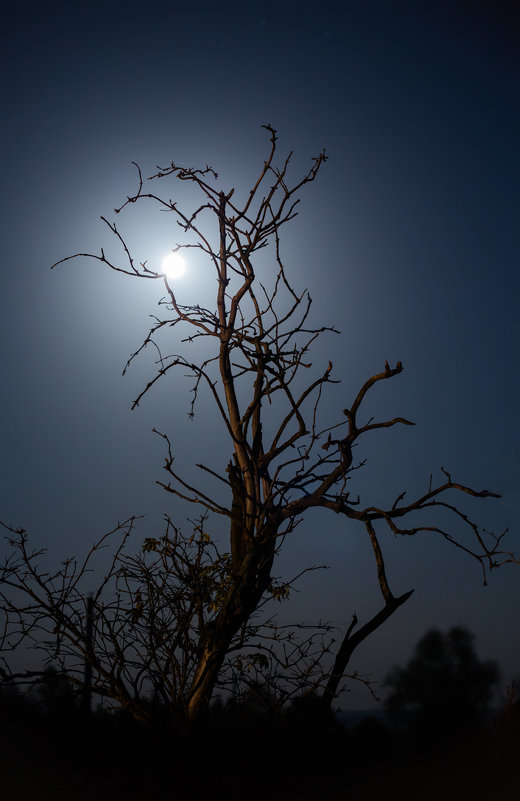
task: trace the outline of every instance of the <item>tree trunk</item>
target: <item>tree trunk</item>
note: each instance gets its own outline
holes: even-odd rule
[[[227,653],[233,638],[250,618],[270,584],[271,578],[271,570],[275,553],[277,526],[271,524],[252,542],[248,542],[247,552],[243,559],[239,573],[233,576],[233,583],[226,600],[215,621],[208,624],[201,638],[201,654],[198,667],[191,685],[186,711],[187,725],[191,729],[205,717],[209,709],[212,694]]]

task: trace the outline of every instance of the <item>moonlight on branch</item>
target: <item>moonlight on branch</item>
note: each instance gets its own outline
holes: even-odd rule
[[[121,256],[80,252],[59,261],[89,257],[124,276],[158,281],[161,297],[152,327],[128,364],[152,343],[160,353],[151,376],[134,401],[134,408],[170,372],[190,377],[193,383],[189,413],[194,418],[202,395],[227,435],[227,449],[208,448],[206,464],[196,464],[202,478],[198,484],[183,469],[192,454],[175,451],[168,434],[157,431],[165,446],[163,490],[200,511],[187,535],[168,514],[164,530],[146,538],[137,554],[133,542],[136,517],[129,518],[95,545],[86,560],[70,560],[45,574],[24,530],[8,526],[12,551],[0,572],[2,605],[5,617],[3,653],[28,640],[66,667],[79,690],[86,687],[82,664],[88,661],[91,690],[130,712],[140,723],[161,729],[180,720],[187,729],[206,721],[216,689],[242,693],[244,687],[264,685],[280,710],[305,693],[314,693],[327,711],[344,688],[352,652],[412,598],[413,587],[391,579],[384,558],[385,535],[404,541],[425,532],[464,552],[478,566],[485,582],[489,571],[516,558],[503,545],[503,536],[481,528],[459,504],[468,498],[497,498],[497,493],[460,483],[443,467],[437,482],[426,474],[422,491],[406,500],[404,491],[386,506],[352,492],[366,439],[385,436],[385,430],[414,424],[403,416],[368,417],[365,400],[388,382],[399,381],[404,365],[382,361],[369,369],[360,387],[324,411],[322,399],[338,379],[327,357],[308,358],[319,339],[338,333],[332,325],[313,323],[310,293],[298,286],[282,254],[281,235],[298,213],[300,197],[318,177],[328,160],[324,151],[313,158],[308,168],[295,177],[290,155],[278,158],[276,131],[267,124],[268,150],[250,187],[228,188],[211,167],[193,168],[172,162],[145,180],[139,167],[137,191],[115,212],[123,218],[127,205],[151,204],[170,213],[181,247],[197,248],[215,292],[211,304],[184,306],[177,299],[175,281],[169,281],[169,263],[160,274],[135,259],[120,227],[102,217]],[[271,608],[288,597],[297,578],[279,581],[275,567],[281,550],[311,509],[322,511],[320,538],[326,538],[328,515],[343,522],[345,538],[360,530],[371,554],[378,599],[372,613],[360,621],[354,611],[347,629],[339,634],[331,625],[281,625]],[[112,543],[114,556],[90,603],[81,588],[93,555]],[[200,198],[188,210],[172,198],[186,181]],[[211,532],[211,521],[218,517],[226,523],[226,542]],[[156,717],[149,696],[157,697],[168,714]],[[204,339],[204,361],[194,356],[193,340]],[[171,195],[160,196],[154,187],[173,184]],[[319,600],[315,601],[316,619],[320,617]],[[3,672],[11,675],[5,658]]]

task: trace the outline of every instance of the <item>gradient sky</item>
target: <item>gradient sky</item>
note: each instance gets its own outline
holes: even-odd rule
[[[519,346],[519,25],[512,2],[262,2],[182,3],[151,0],[52,3],[17,0],[3,16],[2,71],[4,122],[2,127],[1,418],[2,428],[0,518],[25,528],[57,558],[85,551],[102,533],[132,514],[145,514],[141,536],[157,535],[165,510],[183,523],[187,512],[154,484],[161,477],[163,445],[150,431],[154,425],[168,432],[187,465],[211,453],[211,467],[223,470],[229,457],[203,408],[193,424],[188,422],[189,387],[178,378],[164,383],[133,413],[129,406],[153,370],[151,351],[122,379],[124,361],[141,344],[161,293],[158,284],[117,277],[94,261],[72,262],[50,272],[51,263],[76,251],[97,251],[111,241],[98,216],[107,215],[136,189],[133,159],[150,175],[157,164],[213,165],[226,187],[245,193],[268,150],[264,122],[278,129],[280,154],[295,150],[295,176],[325,146],[330,157],[319,178],[304,194],[299,218],[284,231],[283,252],[296,284],[312,290],[315,322],[337,325],[343,336],[323,340],[313,360],[320,366],[330,358],[342,383],[330,396],[331,415],[349,403],[366,377],[401,359],[406,371],[377,390],[368,411],[388,417],[403,415],[418,425],[375,434],[366,446],[367,466],[357,476],[365,502],[386,503],[404,489],[420,492],[442,464],[461,482],[502,492],[501,500],[468,505],[473,515],[496,531],[510,526],[510,546],[520,552],[520,438],[515,420],[520,406]],[[479,566],[436,539],[397,540],[384,536],[389,578],[396,595],[415,587],[414,597],[358,651],[353,667],[380,680],[395,663],[403,663],[426,628],[465,624],[476,634],[479,653],[502,663],[504,685],[520,673],[519,625],[520,571],[507,565],[483,589]],[[314,512],[289,543],[279,571],[285,576],[312,562],[331,565],[326,575],[308,575],[287,616],[331,620],[344,628],[355,610],[361,620],[379,608],[378,589],[364,533],[333,515]],[[176,238],[165,218],[144,209],[128,219],[137,257],[157,264]],[[183,286],[187,301],[198,302],[208,290],[196,259]],[[367,706],[367,696],[357,690],[342,705]]]

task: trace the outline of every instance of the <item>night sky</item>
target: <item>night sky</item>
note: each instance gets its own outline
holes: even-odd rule
[[[144,339],[162,293],[160,284],[118,276],[94,261],[72,261],[51,271],[50,265],[67,255],[111,246],[110,233],[100,220],[137,189],[134,160],[147,176],[169,161],[217,169],[227,192],[233,185],[244,196],[267,154],[266,122],[278,129],[280,157],[294,149],[294,178],[298,178],[324,146],[330,159],[303,195],[299,217],[283,231],[283,254],[295,285],[312,291],[314,323],[336,326],[343,335],[323,338],[311,358],[320,375],[330,358],[341,384],[333,389],[325,405],[333,418],[351,402],[364,379],[401,359],[405,372],[375,389],[366,413],[409,418],[417,425],[375,433],[362,446],[368,464],[354,476],[365,503],[388,504],[403,490],[421,493],[443,464],[459,482],[500,492],[503,498],[465,504],[475,519],[498,531],[510,526],[510,548],[520,551],[519,341],[519,27],[512,2],[348,2],[180,3],[155,0],[49,3],[16,1],[4,15],[2,40],[2,124],[1,419],[2,425],[0,519],[29,530],[36,546],[47,546],[54,560],[85,552],[98,537],[132,514],[144,514],[138,536],[160,536],[164,511],[183,525],[192,513],[157,487],[165,451],[152,426],[168,433],[188,474],[197,460],[223,472],[231,453],[203,397],[194,423],[188,420],[190,384],[179,374],[160,384],[133,413],[129,406],[154,371],[154,354],[148,350],[123,379],[123,365]],[[476,633],[479,655],[501,662],[504,688],[520,671],[519,614],[520,572],[510,565],[494,573],[484,589],[479,565],[431,535],[397,540],[385,532],[388,576],[396,595],[415,587],[414,597],[357,651],[353,667],[380,680],[395,663],[403,663],[426,628],[464,624]],[[279,607],[283,619],[330,620],[344,629],[355,611],[361,621],[382,605],[365,529],[322,511],[312,513],[287,544],[278,572],[286,578],[308,564],[329,564],[327,573],[307,575],[290,607]],[[157,267],[179,236],[168,216],[143,206],[117,222],[127,232],[137,258]],[[205,302],[212,291],[209,274],[197,255],[182,281],[181,302]],[[186,186],[170,184],[164,194],[195,208]],[[355,689],[342,705],[369,706],[366,690]]]

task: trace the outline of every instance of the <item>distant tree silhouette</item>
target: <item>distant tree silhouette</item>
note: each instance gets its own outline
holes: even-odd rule
[[[491,698],[493,688],[500,676],[496,662],[479,660],[474,649],[474,637],[466,628],[454,627],[444,634],[434,628],[426,633],[417,644],[414,655],[404,668],[394,668],[384,681],[391,691],[386,703],[389,710],[395,713],[407,713],[414,725],[424,731],[436,734],[440,731],[457,733],[464,730],[471,730],[478,726]]]
[[[38,685],[38,693],[40,697],[44,713],[49,716],[55,718],[61,718],[66,717],[77,711],[77,698],[72,685],[67,676],[63,672],[59,671],[53,666],[48,666],[43,672]]]
[[[239,684],[264,682],[275,688],[280,703],[290,703],[295,695],[316,690],[326,708],[338,697],[353,651],[412,596],[411,587],[393,594],[379,537],[384,529],[406,538],[428,530],[464,551],[481,565],[485,581],[487,570],[516,558],[502,547],[502,535],[483,530],[458,507],[454,496],[499,497],[494,493],[460,484],[443,468],[438,484],[426,477],[423,491],[408,501],[402,491],[391,504],[382,506],[373,498],[363,500],[351,489],[356,470],[365,463],[358,448],[368,435],[412,422],[401,416],[377,420],[364,414],[366,396],[380,385],[402,374],[401,361],[372,373],[333,415],[324,415],[321,397],[335,381],[332,362],[317,356],[313,366],[309,355],[320,336],[337,332],[333,326],[312,322],[310,294],[296,287],[282,258],[280,233],[296,215],[301,192],[316,179],[327,159],[322,151],[301,178],[290,179],[290,156],[278,161],[276,130],[266,125],[271,147],[250,189],[242,193],[221,185],[213,168],[196,169],[172,163],[145,180],[138,166],[138,189],[115,213],[145,201],[168,213],[182,239],[171,251],[195,248],[208,265],[208,285],[215,288],[210,306],[181,304],[174,280],[134,257],[118,226],[104,218],[122,258],[113,257],[103,248],[98,254],[78,253],[61,261],[88,256],[124,276],[158,282],[165,294],[148,335],[126,366],[150,345],[158,352],[155,372],[133,403],[136,408],[163,377],[177,370],[193,379],[189,416],[193,419],[201,394],[212,406],[214,419],[227,438],[227,449],[208,447],[207,463],[196,465],[213,487],[195,484],[180,471],[190,454],[177,456],[167,434],[157,431],[166,446],[164,491],[200,509],[192,531],[185,535],[167,515],[165,532],[147,538],[138,554],[127,546],[137,518],[131,518],[101,539],[84,562],[71,559],[47,575],[38,566],[40,552],[31,549],[26,531],[7,525],[11,550],[0,572],[5,619],[4,653],[28,639],[37,640],[49,659],[61,658],[76,686],[109,698],[146,724],[154,720],[142,697],[153,692],[172,717],[193,725],[206,716],[215,689],[223,686],[232,693]],[[278,626],[273,615],[257,616],[266,605],[289,596],[294,581],[276,579],[276,561],[284,542],[311,509],[319,508],[363,529],[372,552],[381,596],[380,609],[361,623],[355,615],[338,645],[329,626]],[[115,539],[114,558],[93,596],[91,617],[81,583],[95,553]],[[170,179],[176,187],[188,183],[199,198],[190,210],[154,191]],[[227,540],[223,548],[210,530],[210,514],[227,520]],[[442,523],[429,522],[436,511]],[[3,674],[12,675],[6,660]],[[92,670],[82,671],[86,659]]]
[[[0,685],[0,719],[6,720],[5,719],[15,716],[20,713],[21,710],[25,709],[25,700],[18,686],[9,682],[5,682]]]

